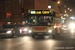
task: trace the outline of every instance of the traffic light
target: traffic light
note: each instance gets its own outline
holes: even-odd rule
[[[22,21],[26,19],[24,19],[25,13],[24,12],[24,8],[22,8]]]
[[[26,19],[22,18],[22,22],[23,21]]]
[[[28,21],[25,22],[28,23]]]
[[[22,13],[24,13],[24,8],[22,8]]]
[[[55,12],[53,12],[53,16],[55,17]]]

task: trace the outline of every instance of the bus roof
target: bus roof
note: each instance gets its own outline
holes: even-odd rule
[[[50,10],[60,14],[59,12],[53,9],[30,9],[27,11],[38,10]]]
[[[53,16],[59,18],[61,16],[59,12],[53,9],[29,9],[28,11],[29,15],[33,15],[42,16]]]

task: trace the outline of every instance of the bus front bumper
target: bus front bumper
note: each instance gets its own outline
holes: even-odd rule
[[[53,35],[53,33],[44,32],[40,32],[36,33],[38,32],[33,32],[32,35],[43,36]]]

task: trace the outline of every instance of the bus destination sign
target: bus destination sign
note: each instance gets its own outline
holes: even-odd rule
[[[41,11],[31,11],[30,14],[49,14],[53,11],[48,11],[45,10]]]

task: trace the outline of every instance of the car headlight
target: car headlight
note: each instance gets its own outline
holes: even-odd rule
[[[75,28],[75,24],[73,23],[68,26],[71,28]]]
[[[63,25],[63,27],[66,27],[66,25]]]
[[[56,28],[56,26],[53,27]]]
[[[25,28],[24,31],[27,31],[29,29]]]
[[[22,32],[21,28],[20,30],[20,34]]]
[[[22,29],[20,29],[20,33],[22,33],[22,31],[28,31],[28,29],[26,28]]]
[[[31,33],[33,31],[30,30],[27,32]]]
[[[5,32],[8,33],[8,34],[12,32],[10,31]]]
[[[52,33],[52,30],[47,31],[50,33]]]

